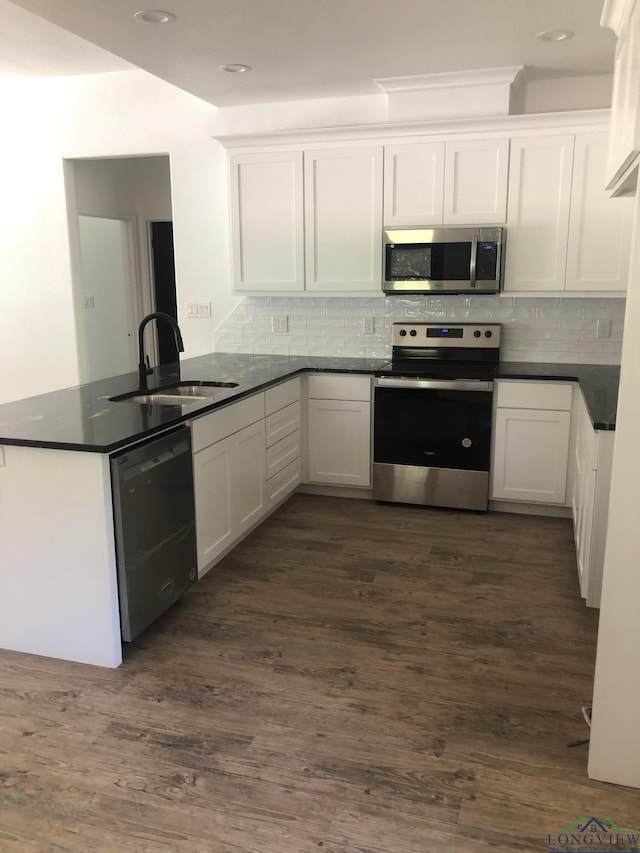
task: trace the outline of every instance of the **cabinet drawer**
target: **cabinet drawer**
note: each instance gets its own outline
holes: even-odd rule
[[[299,429],[300,425],[300,405],[297,401],[282,409],[266,417],[266,447],[268,448],[294,431]]]
[[[265,414],[268,416],[289,405],[300,399],[300,379],[297,378],[268,389],[265,392]]]
[[[308,379],[308,397],[318,399],[348,400],[369,402],[371,398],[371,378],[367,376],[321,375],[310,375]]]
[[[264,417],[264,393],[259,393],[192,421],[192,449],[195,453],[259,420]]]
[[[570,411],[572,402],[572,386],[568,384],[539,382],[534,381],[528,382],[498,380],[497,384],[497,406],[507,408],[539,409],[547,410]]]
[[[278,473],[267,480],[267,499],[268,505],[272,505],[283,499],[287,495],[292,492],[301,481],[301,467],[300,458],[289,464]]]
[[[300,430],[296,431],[269,447],[266,452],[266,476],[269,478],[276,474],[300,456],[301,449],[300,442]]]

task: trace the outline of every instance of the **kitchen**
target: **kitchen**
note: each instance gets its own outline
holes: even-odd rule
[[[170,153],[177,271],[181,289],[181,302],[211,302],[212,282],[229,280],[230,248],[227,239],[227,195],[214,189],[226,185],[226,153],[210,138],[225,130],[237,133],[243,121],[260,130],[269,128],[272,114],[267,106],[251,111],[246,106],[219,111],[142,72],[119,71],[97,77],[15,81],[2,88],[3,113],[20,132],[2,136],[3,185],[7,200],[3,233],[3,279],[14,282],[10,292],[3,290],[6,348],[13,356],[2,365],[2,391],[6,401],[76,384],[78,377],[69,257],[64,172],[61,159]],[[510,296],[496,305],[513,319],[520,310],[531,312],[522,320],[535,320],[537,329],[544,330],[550,311],[555,324],[548,331],[558,353],[556,330],[564,310],[574,312],[568,319],[588,323],[599,318],[612,320],[612,344],[620,344],[621,300],[560,299],[556,296],[531,302]],[[180,321],[190,358],[210,352],[213,334],[222,318],[249,315],[257,334],[265,315],[283,313],[281,299],[287,299],[288,316],[305,307],[285,297],[253,297],[244,303],[250,312],[238,310],[241,302],[230,288],[221,288],[213,303],[215,318]],[[329,297],[326,306],[325,346],[338,347],[341,334],[332,343],[326,329],[336,328],[335,315],[347,320],[354,308],[372,316],[389,309],[381,296],[358,306],[351,300],[362,297]],[[298,108],[310,125],[331,125],[345,105],[321,103]],[[379,113],[378,96],[349,103],[350,124]],[[237,336],[216,347],[220,350],[243,344],[235,317],[231,333],[228,324],[218,334]],[[617,351],[608,352],[593,335],[594,360],[616,362]],[[296,124],[296,106],[278,112],[281,124]],[[281,345],[271,340],[257,342],[258,351],[272,352]],[[476,307],[459,300],[450,307],[458,312],[471,311]],[[524,335],[524,352],[542,351],[531,339]],[[621,546],[620,572],[634,549]],[[118,122],[103,106],[118,103]],[[621,752],[632,756],[631,741],[625,740]],[[624,669],[626,658],[616,651],[615,658]],[[619,499],[616,505],[623,518],[626,504]],[[627,674],[624,689],[636,689]],[[366,353],[367,339],[362,335],[360,342]],[[628,647],[629,637],[617,640]],[[627,630],[631,631],[633,620],[626,620]],[[140,103],[146,103],[143,117],[140,113]],[[630,593],[627,597],[630,607],[635,599]],[[630,303],[627,299],[627,329]]]

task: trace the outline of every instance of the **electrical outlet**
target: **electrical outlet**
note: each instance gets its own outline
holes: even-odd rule
[[[365,317],[363,323],[363,331],[365,335],[371,335],[375,334],[375,317]]]
[[[597,321],[597,325],[596,338],[609,338],[611,334],[611,320],[604,320],[602,319]]]
[[[84,298],[84,308],[87,309],[92,309],[96,306],[95,305],[94,295],[85,295]]]
[[[288,315],[283,315],[281,316],[272,316],[271,319],[272,331],[275,333],[288,333]]]
[[[190,302],[186,304],[186,318],[211,318],[211,302]]]

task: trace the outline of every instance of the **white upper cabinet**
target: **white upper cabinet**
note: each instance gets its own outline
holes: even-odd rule
[[[607,151],[607,136],[603,133],[577,135],[575,141],[571,204],[567,250],[566,289],[580,291],[601,290],[626,291],[630,252],[633,206],[633,199],[617,199],[612,202],[605,190]]]
[[[632,200],[611,200],[604,191],[607,137],[605,132],[528,137],[512,140],[508,198],[505,291],[548,291],[557,292],[622,291],[626,288],[631,228]]]
[[[385,146],[384,221],[386,226],[502,224],[506,217],[506,207],[509,143],[509,139],[468,140]]]
[[[443,218],[445,155],[445,146],[443,142],[384,146],[384,224],[399,226],[442,224]]]
[[[511,150],[507,223],[508,228],[505,276],[505,290],[564,290],[573,153],[573,135],[559,135],[514,139],[511,143]]]
[[[363,148],[345,147],[317,151],[232,154],[230,158],[230,190],[233,275],[234,288],[239,291],[300,292],[340,292],[381,290],[382,180],[382,147]]]
[[[444,224],[503,224],[506,218],[509,143],[508,139],[491,139],[448,142],[446,146],[445,179],[444,190]]]
[[[381,286],[382,246],[382,175],[383,163],[382,148],[377,146],[362,148],[341,148],[304,152],[305,180],[305,235],[306,289],[310,291],[366,291],[379,290]]]
[[[238,154],[230,156],[230,179],[233,280],[235,290],[256,291],[297,291],[304,288],[303,221],[303,156],[301,152]]]

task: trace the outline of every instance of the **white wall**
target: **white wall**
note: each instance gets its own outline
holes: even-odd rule
[[[0,403],[77,383],[78,378],[63,159],[169,154],[171,165],[174,237],[179,320],[185,341],[185,358],[211,351],[214,327],[240,301],[231,291],[228,229],[226,153],[211,137],[216,109],[140,70],[81,77],[23,81],[14,79],[0,82],[0,107],[4,126],[0,139],[0,183],[3,201],[0,225],[0,329],[5,357],[0,360]],[[185,301],[212,301],[212,319],[185,319]]]

